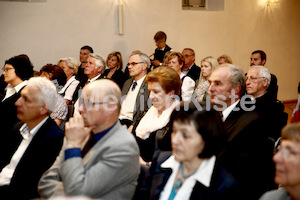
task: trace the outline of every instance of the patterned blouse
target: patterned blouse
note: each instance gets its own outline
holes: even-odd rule
[[[200,79],[197,87],[195,91],[196,95],[196,100],[200,102],[201,101],[203,101],[206,90],[209,88],[209,83],[207,79],[206,81],[203,77],[202,79]]]

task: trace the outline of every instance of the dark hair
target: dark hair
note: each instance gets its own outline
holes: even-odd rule
[[[16,75],[19,77],[24,81],[25,80],[27,80],[33,76],[33,66],[28,56],[24,54],[20,54],[22,55],[15,56],[5,61],[5,64],[9,64],[13,66],[15,70]]]
[[[51,74],[51,80],[57,80],[58,84],[62,86],[64,86],[66,83],[67,78],[65,74],[63,69],[56,65],[48,64],[47,64],[41,68],[40,73],[45,72]]]
[[[154,36],[154,40],[157,41],[166,41],[167,39],[167,35],[162,31],[158,31]]]
[[[81,46],[81,50],[86,49],[90,51],[90,53],[94,53],[93,48],[89,46],[86,45],[82,47]]]
[[[200,103],[202,110],[198,110],[197,108],[192,101],[188,106],[187,110],[182,102],[181,106],[179,111],[175,109],[172,113],[170,119],[170,128],[172,133],[173,124],[175,121],[186,124],[194,123],[196,130],[202,137],[205,143],[203,151],[197,156],[200,158],[209,158],[214,155],[218,155],[222,151],[225,146],[226,142],[226,136],[221,117],[219,112],[212,109],[206,111],[206,107],[205,103]]]
[[[255,50],[257,51],[253,51],[252,54],[252,55],[258,53],[260,54],[262,62],[264,59],[266,61],[267,60],[266,55],[266,53],[264,51],[260,50]]]

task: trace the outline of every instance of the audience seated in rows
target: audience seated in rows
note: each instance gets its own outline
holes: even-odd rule
[[[53,164],[62,146],[64,134],[49,116],[55,105],[55,98],[53,98],[57,93],[54,84],[45,78],[41,77],[34,77],[29,79],[27,84],[21,92],[20,97],[15,103],[18,112],[17,116],[22,122],[17,123],[9,134],[9,137],[4,140],[4,142],[2,137],[0,142],[5,144],[0,145],[0,191],[1,199],[17,199],[21,200],[39,198],[37,187],[38,182],[43,173]]]
[[[201,60],[201,70],[199,80],[197,84],[198,84],[194,92],[196,95],[195,97],[197,101],[205,101],[206,99],[206,95],[208,95],[207,91],[209,86],[209,82],[208,80],[211,74],[215,69],[218,65],[218,64],[217,60],[213,57],[211,56],[209,56]]]
[[[139,150],[133,135],[127,131],[127,128],[121,125],[118,119],[120,108],[121,92],[117,84],[110,80],[102,79],[90,83],[83,88],[79,110],[81,115],[72,118],[66,123],[65,130],[65,138],[64,145],[58,158],[48,171],[43,175],[39,183],[39,192],[42,198],[48,198],[58,196],[68,196],[83,195],[98,199],[131,199],[134,193],[136,186],[140,168],[139,161]]]

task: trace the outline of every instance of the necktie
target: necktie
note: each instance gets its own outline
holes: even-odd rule
[[[134,91],[137,85],[137,82],[133,82],[132,91]]]
[[[87,142],[82,150],[82,156],[83,158],[92,147],[93,147],[96,142],[95,137],[94,139],[94,135],[95,134],[91,133],[89,138]]]

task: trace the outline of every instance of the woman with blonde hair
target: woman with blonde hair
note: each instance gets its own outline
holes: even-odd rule
[[[119,85],[119,86],[121,90],[125,81],[126,81],[125,76],[122,70],[123,65],[122,56],[120,52],[116,51],[109,53],[106,62],[107,65],[109,69],[106,69],[103,75],[107,78],[110,79]]]
[[[67,58],[62,58],[59,60],[57,65],[63,69],[66,75],[67,79],[67,81],[63,88],[59,91],[57,92],[62,96],[63,96],[65,100],[67,105],[75,99],[76,94],[73,94],[77,92],[78,92],[77,87],[80,81],[76,80],[75,75],[77,74],[79,65],[78,61],[75,58],[71,57],[65,57]]]
[[[196,99],[197,101],[201,101],[205,100],[205,94],[209,86],[209,84],[208,80],[211,74],[215,69],[218,65],[218,63],[217,59],[211,56],[209,56],[202,59],[201,64],[201,71],[200,76],[197,87],[196,88],[194,92],[196,93]]]

